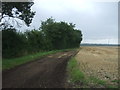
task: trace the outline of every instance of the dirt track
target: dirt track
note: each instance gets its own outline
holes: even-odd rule
[[[10,70],[6,71],[4,71],[2,75],[3,75],[3,77],[2,84],[3,88],[60,88],[64,87],[66,78],[65,79],[66,73],[66,66],[67,62],[71,56],[73,56],[78,52],[76,51],[69,51],[65,52],[62,52],[47,56],[38,60],[25,64]]]

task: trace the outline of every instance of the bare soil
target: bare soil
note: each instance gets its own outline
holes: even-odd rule
[[[118,49],[117,45],[116,47],[109,46],[111,47],[103,46],[105,47],[101,46],[102,47],[98,46],[83,46],[76,56],[77,57],[75,57],[78,62],[80,70],[82,70],[85,74],[85,75],[89,76],[93,76],[105,81],[109,84],[112,85],[110,84],[115,85],[117,85],[117,83],[112,81],[114,80],[118,80]]]
[[[33,61],[23,65],[17,67],[10,70],[4,71],[3,70],[2,77],[3,75],[2,80],[2,87],[5,88],[60,88],[65,87],[66,77],[66,66],[67,62],[71,56],[73,56],[78,52],[76,51],[65,51],[67,52],[62,52],[50,55],[47,56],[38,60]]]

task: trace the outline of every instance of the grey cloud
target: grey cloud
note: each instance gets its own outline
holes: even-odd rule
[[[36,28],[36,29],[40,27],[41,20],[45,20],[50,17],[52,16],[57,21],[62,21],[71,22],[75,24],[76,24],[76,28],[82,30],[83,34],[83,39],[84,37],[83,43],[89,40],[92,44],[92,39],[95,44],[95,39],[97,44],[98,40],[98,39],[102,41],[104,40],[102,39],[111,39],[111,43],[115,43],[114,40],[116,41],[118,37],[118,6],[117,2],[95,2],[90,5],[92,5],[94,6],[89,9],[87,6],[87,9],[79,9],[83,7],[80,7],[79,4],[80,2],[72,4],[74,2],[69,3],[68,0],[65,0],[66,1],[65,3],[64,0],[62,0],[58,0],[58,2],[54,0],[51,0],[51,3],[47,2],[47,0],[43,1],[44,0],[41,0],[38,2],[35,1],[34,7],[33,5],[32,9],[37,12],[36,13],[36,14],[31,25],[31,26]],[[76,2],[73,0],[72,0],[72,1]],[[71,7],[69,6],[72,5]],[[76,0],[78,1],[80,0]],[[63,5],[63,1],[64,3]]]

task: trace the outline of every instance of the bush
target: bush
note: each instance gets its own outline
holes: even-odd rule
[[[26,37],[25,39],[24,35],[17,33],[15,29],[5,29],[7,30],[2,30],[2,52],[3,58],[10,58],[20,56],[22,55],[23,51],[25,51],[25,46],[26,40],[25,42]]]

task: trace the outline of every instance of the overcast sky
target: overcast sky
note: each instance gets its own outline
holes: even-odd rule
[[[32,10],[35,11],[36,11],[36,15],[34,17],[33,21],[31,25],[32,28],[38,29],[40,26],[41,21],[43,21],[52,16],[56,21],[63,21],[70,22],[76,24],[76,28],[82,31],[83,35],[83,39],[82,43],[114,43],[112,44],[118,43],[118,3],[116,2],[94,2],[87,0],[34,0],[34,5],[32,6]]]

